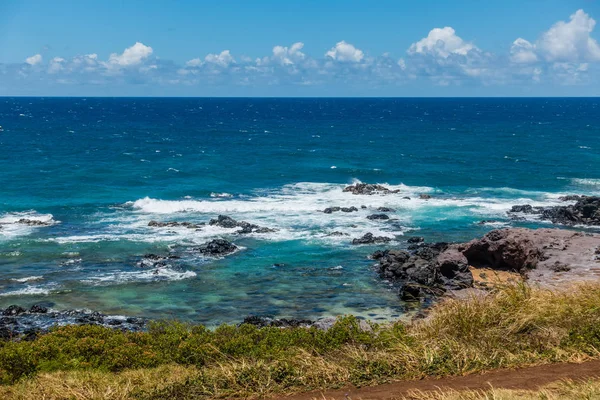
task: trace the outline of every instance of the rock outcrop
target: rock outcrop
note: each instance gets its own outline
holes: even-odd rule
[[[27,309],[17,305],[12,305],[0,311],[0,340],[33,340],[40,334],[48,332],[50,328],[58,324],[65,325],[98,325],[131,331],[139,331],[145,328],[147,320],[142,318],[104,315],[98,312],[92,312],[80,310],[71,310],[59,311],[49,310],[44,304],[36,304]]]
[[[349,192],[355,195],[363,195],[386,194],[399,193],[399,190],[392,190],[382,185],[374,184],[360,183],[356,183],[356,184],[348,186],[342,190],[345,192]]]
[[[349,213],[350,212],[355,212],[359,209],[353,206],[349,207],[341,207],[337,206],[335,207],[329,207],[323,210],[324,213],[329,214],[340,211],[343,212]]]
[[[388,215],[384,214],[374,214],[367,216],[367,219],[372,220],[388,220],[390,219]]]
[[[370,244],[374,244],[387,243],[391,241],[392,239],[388,237],[378,236],[374,236],[371,232],[364,234],[361,238],[357,238],[353,239],[352,243],[353,245]]]
[[[138,261],[136,265],[141,268],[159,268],[166,267],[170,266],[170,260],[179,259],[181,257],[172,255],[166,256],[162,256],[154,254],[145,255]]]
[[[31,226],[47,226],[52,225],[48,222],[38,220],[22,218],[16,221],[17,224],[21,224]]]
[[[513,228],[494,230],[482,237],[466,243],[456,244],[438,243],[432,244],[421,243],[417,238],[409,247],[409,251],[394,249],[375,252],[371,257],[377,261],[376,269],[380,276],[396,285],[400,289],[399,294],[405,300],[468,288],[473,287],[473,277],[471,269],[514,272],[529,280],[532,284],[550,287],[576,281],[596,280],[600,279],[600,235],[556,229],[538,229]]]
[[[274,229],[263,227],[243,221],[237,221],[229,216],[219,215],[216,219],[212,219],[209,221],[209,225],[214,226],[218,226],[224,228],[242,228],[236,232],[240,234],[259,233],[263,233],[276,232],[276,229]]]
[[[550,221],[555,224],[572,225],[589,225],[600,226],[600,197],[596,196],[565,196],[560,199],[566,201],[577,201],[573,204],[564,206],[538,207],[534,207],[530,205],[517,205],[512,207],[508,214],[512,217],[518,219],[520,218],[519,214],[524,214],[535,215],[537,219]]]
[[[400,296],[405,300],[416,299],[424,295],[439,295],[448,290],[455,290],[467,288],[473,286],[473,277],[466,258],[461,252],[455,249],[451,249],[444,243],[429,245],[424,245],[417,250],[412,252],[400,250],[388,250],[375,252],[371,257],[378,261],[377,268],[379,275],[383,278],[400,285]]]
[[[235,244],[223,239],[214,239],[194,249],[196,251],[206,256],[214,257],[218,257],[226,255],[235,252],[238,248]]]

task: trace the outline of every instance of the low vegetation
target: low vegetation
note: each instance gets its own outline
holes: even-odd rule
[[[0,342],[0,399],[189,399],[219,397],[257,397],[349,385],[367,385],[399,379],[414,379],[429,376],[459,375],[500,368],[569,361],[579,361],[600,357],[600,285],[583,285],[564,292],[535,291],[522,283],[503,287],[486,297],[475,297],[465,300],[447,300],[435,306],[427,318],[410,324],[372,325],[372,330],[364,331],[354,317],[341,318],[328,332],[312,328],[259,328],[249,325],[234,326],[224,325],[214,330],[178,323],[156,323],[146,332],[124,332],[96,326],[71,326],[58,328],[32,341]]]

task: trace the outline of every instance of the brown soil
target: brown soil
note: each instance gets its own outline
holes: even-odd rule
[[[496,270],[489,268],[478,268],[471,266],[469,266],[474,278],[474,287],[479,288],[489,288],[501,284],[514,283],[522,281],[523,277],[519,273],[515,272],[500,270]]]
[[[351,387],[339,390],[319,391],[289,396],[280,398],[290,400],[328,400],[333,399],[338,400],[382,400],[387,399],[410,398],[410,393],[416,391],[433,391],[441,389],[466,390],[484,390],[492,387],[496,388],[526,390],[535,390],[541,387],[554,382],[567,379],[577,381],[600,377],[600,359],[579,364],[569,364],[571,363],[545,365],[512,370],[500,370],[487,373],[437,379],[429,378],[416,381],[402,381],[370,387],[356,388]]]

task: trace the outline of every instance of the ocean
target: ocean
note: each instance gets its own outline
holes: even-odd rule
[[[563,194],[600,194],[600,100],[590,98],[332,99],[217,98],[4,98],[0,102],[0,306],[44,304],[54,309],[88,309],[109,314],[190,321],[207,324],[235,323],[250,315],[315,319],[349,313],[376,321],[401,318],[412,308],[400,301],[394,288],[377,276],[368,255],[384,247],[406,247],[406,238],[420,235],[428,241],[466,241],[502,226],[550,226],[535,220],[512,221],[505,212],[514,204],[554,205]],[[220,214],[277,230],[240,236],[230,229],[207,225],[200,228],[147,226],[150,221],[207,222]],[[203,256],[193,249],[217,237],[235,242],[240,251],[218,259]],[[380,183],[400,191],[396,194],[363,196],[341,191],[354,182]],[[158,269],[137,266],[142,256],[151,254],[180,256]],[[368,232],[393,239],[388,245],[351,245],[352,240]],[[389,220],[367,220],[380,207],[390,207]],[[326,213],[321,211],[330,206],[357,207],[359,211]],[[40,226],[18,223],[22,218],[46,223]]]

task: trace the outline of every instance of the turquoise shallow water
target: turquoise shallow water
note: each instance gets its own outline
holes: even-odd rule
[[[369,232],[394,238],[392,245],[403,247],[407,236],[418,235],[432,241],[465,241],[496,227],[515,225],[505,214],[513,204],[559,205],[558,197],[565,193],[600,194],[600,105],[596,99],[204,99],[0,98],[0,228],[0,305],[46,303],[55,308],[86,308],[116,314],[185,319],[211,324],[240,321],[247,314],[310,318],[351,313],[374,319],[396,318],[407,311],[392,289],[375,275],[367,257],[377,246],[351,246],[351,239]],[[200,230],[148,227],[149,220],[204,222],[221,214],[279,230],[273,233],[240,236],[227,229],[206,226]],[[222,259],[206,259],[190,249],[218,236],[231,240],[242,250]],[[401,193],[385,196],[356,196],[342,192],[343,187],[357,180],[390,185]],[[135,266],[142,254],[170,252],[183,257],[157,272]],[[366,220],[380,205],[395,208],[388,222]],[[368,207],[354,213],[325,214],[319,211],[330,206],[363,206]],[[49,226],[33,227],[15,223],[20,217],[50,222]],[[332,231],[342,231],[349,236],[328,237]],[[523,221],[521,225],[538,227],[538,221]],[[417,198],[423,192],[433,196],[429,201]]]

